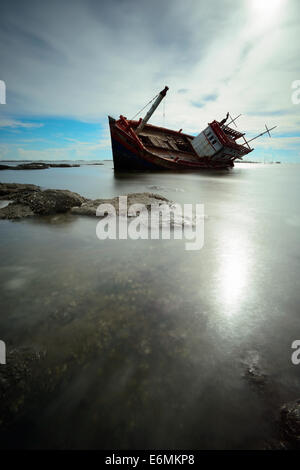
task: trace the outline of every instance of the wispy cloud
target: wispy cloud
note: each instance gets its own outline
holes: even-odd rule
[[[73,140],[73,144],[69,144],[59,147],[50,147],[46,149],[41,149],[37,150],[20,147],[16,148],[17,159],[23,160],[64,160],[71,159],[69,160],[92,159],[99,159],[100,151],[103,150],[109,150],[110,146],[110,139],[102,139],[95,143],[87,142],[83,142],[73,139],[67,139],[69,140]]]
[[[296,136],[292,137],[286,136],[288,137],[280,137],[274,136],[271,141],[268,137],[268,139],[257,140],[256,147],[268,149],[271,148],[275,150],[299,150],[299,137]]]
[[[25,128],[23,129],[39,128],[43,126],[44,125],[43,123],[23,122],[18,120],[10,119],[1,119],[0,117],[0,128]]]

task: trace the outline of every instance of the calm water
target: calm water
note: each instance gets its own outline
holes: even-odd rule
[[[299,246],[300,224],[300,165],[238,165],[230,172],[214,174],[128,174],[116,177],[112,169],[112,161],[102,166],[26,171],[1,171],[1,182],[33,183],[49,188],[66,188],[92,198],[116,196],[130,192],[153,191],[181,203],[203,203],[205,207],[205,243],[201,251],[185,251],[183,241],[100,241],[95,237],[97,219],[64,215],[12,222],[1,221],[0,268],[1,298],[0,338],[6,342],[8,351],[26,347],[45,353],[26,379],[32,391],[16,397],[18,412],[14,421],[1,435],[3,447],[50,448],[178,448],[223,449],[258,448],[274,433],[278,407],[285,401],[300,398],[300,367],[291,364],[291,342],[300,338],[300,257]],[[245,369],[254,362],[267,377],[262,388],[245,379]]]

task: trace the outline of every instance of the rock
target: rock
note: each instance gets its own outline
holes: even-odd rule
[[[0,367],[0,392],[1,397],[0,404],[0,428],[9,424],[14,421],[23,408],[27,398],[34,388],[36,376],[38,371],[37,368],[42,366],[42,361],[47,353],[43,351],[38,352],[30,348],[22,348],[20,349],[13,349],[8,352],[6,365]]]
[[[11,169],[20,170],[26,170],[45,169],[49,168],[49,165],[45,163],[39,162],[34,162],[30,163],[20,164],[15,167],[11,167]]]
[[[96,210],[100,204],[111,204],[114,208],[118,216],[119,212],[119,197],[108,199],[101,199],[91,200],[84,203],[79,207],[73,207],[70,211],[74,214],[81,215],[96,216]],[[170,201],[164,197],[157,194],[144,192],[146,193],[132,193],[127,195],[127,208],[133,204],[137,204],[137,203],[145,205],[149,210],[152,204],[166,204],[171,205]]]
[[[78,164],[68,164],[65,163],[61,164],[49,164],[48,166],[51,168],[65,168],[76,167],[80,167],[80,165]]]
[[[287,403],[282,406],[280,410],[280,432],[282,437],[288,444],[290,448],[300,449],[300,399]]]
[[[11,200],[14,202],[0,209],[0,219],[13,219],[36,215],[48,215],[66,212],[70,210],[74,214],[81,215],[96,216],[97,207],[101,204],[111,204],[114,208],[118,216],[119,214],[119,197],[108,199],[102,199],[90,200],[74,192],[67,190],[61,190],[51,189],[43,190],[38,186],[33,185],[0,183],[0,199],[5,200]],[[149,211],[152,205],[166,205],[171,208],[172,204],[169,200],[164,197],[157,194],[144,192],[146,193],[133,193],[127,195],[127,210],[134,204],[143,204]],[[181,217],[178,221],[173,218],[171,222],[173,226],[182,225],[185,220]],[[127,216],[131,216],[127,211]],[[168,216],[165,221],[168,222]]]
[[[71,212],[72,214],[90,216],[96,216],[96,212],[97,208],[101,203],[100,200],[94,200],[84,203],[80,206],[71,208]]]
[[[0,219],[11,219],[36,215],[44,215],[67,212],[72,206],[79,206],[84,202],[88,201],[87,199],[76,193],[66,190],[46,190],[42,191],[38,186],[32,185],[10,184],[0,184],[0,198],[12,200],[15,202],[5,207],[0,210]]]
[[[0,170],[38,170],[52,168],[63,168],[76,167],[80,167],[80,165],[79,164],[75,164],[59,163],[61,164],[38,162],[33,162],[29,163],[24,163],[17,165],[14,166],[10,165],[0,165]]]
[[[74,206],[80,206],[84,202],[88,200],[76,193],[72,192],[68,190],[52,190],[48,189],[50,190],[22,193],[18,197],[17,201],[23,204],[28,205],[33,212],[38,215],[46,215],[66,212]]]
[[[21,204],[15,203],[10,203],[10,204],[0,209],[0,219],[21,219],[19,218],[34,216],[34,212],[31,210],[29,206]]]
[[[155,185],[151,185],[153,186],[148,186],[149,189],[154,190],[162,190],[166,189],[166,188]]]
[[[258,366],[254,365],[250,365],[246,370],[245,372],[245,376],[252,384],[257,386],[261,388],[265,386],[267,381],[267,377],[261,370]]]
[[[246,358],[241,361],[244,367],[245,367],[243,376],[248,380],[250,384],[258,388],[258,389],[262,389],[267,385],[268,379],[267,375],[263,371],[262,365],[261,364],[260,357],[257,351],[248,351]]]
[[[31,192],[32,191],[41,191],[40,187],[32,184],[27,184],[5,183],[0,183],[0,199],[13,199],[14,195],[23,191]]]
[[[13,202],[8,205],[4,207],[0,208],[0,219],[17,219],[34,215],[34,213],[25,200],[27,196],[31,196],[35,193],[41,191],[40,187],[35,185],[27,184],[5,183],[0,183],[0,200],[12,200]]]
[[[12,166],[4,165],[1,164],[0,166],[0,170],[6,170],[9,169],[7,170],[12,169],[14,168]]]

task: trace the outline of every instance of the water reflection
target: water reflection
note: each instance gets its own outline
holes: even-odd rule
[[[217,277],[219,290],[218,295],[220,304],[223,305],[223,309],[225,313],[229,317],[236,314],[240,311],[242,302],[245,298],[246,293],[249,286],[249,278],[251,274],[251,266],[252,262],[251,255],[251,251],[249,247],[249,240],[246,233],[239,232],[237,233],[231,230],[226,230],[222,235],[222,253],[219,260],[219,267]]]
[[[253,349],[268,364],[272,389],[276,388],[276,376],[280,376],[280,393],[290,399],[299,395],[299,371],[290,364],[290,339],[297,337],[299,289],[295,288],[295,280],[299,278],[298,231],[294,226],[279,223],[292,215],[299,218],[299,172],[287,172],[274,166],[272,170],[250,170],[224,178],[201,175],[153,174],[123,176],[118,181],[109,168],[86,168],[69,173],[68,188],[83,193],[82,188],[93,197],[109,197],[124,193],[147,190],[149,184],[165,188],[163,195],[179,202],[204,203],[207,217],[204,249],[193,253],[184,251],[184,243],[165,240],[111,241],[100,242],[96,237],[96,219],[64,215],[21,221],[17,224],[2,220],[0,252],[1,334],[10,348],[32,347],[46,352],[45,358],[28,377],[28,385],[36,377],[32,390],[16,393],[11,408],[20,407],[16,423],[11,426],[11,436],[5,440],[13,447],[108,448],[255,448],[258,440],[270,434],[265,418],[269,394],[256,394],[244,380],[241,356]],[[290,191],[294,190],[292,201],[284,199],[284,192]],[[272,216],[269,208],[276,204],[279,216]],[[35,178],[45,177],[51,173],[41,172]],[[185,189],[175,194],[174,188]],[[28,182],[42,184],[37,179]],[[66,179],[60,178],[66,188]]]
[[[79,218],[75,215],[68,213],[59,213],[57,214],[49,215],[45,216],[35,217],[28,218],[28,222],[34,225],[38,225],[39,226],[43,225],[47,225],[51,226],[52,225],[58,228],[64,229],[66,226],[74,224],[77,220]]]

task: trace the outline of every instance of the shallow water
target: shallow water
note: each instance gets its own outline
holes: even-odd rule
[[[300,368],[291,363],[291,342],[300,337],[299,307],[300,299],[300,258],[299,251],[300,217],[299,201],[300,166],[239,164],[230,172],[208,174],[132,174],[114,175],[111,161],[102,166],[0,172],[1,181],[39,184],[44,187],[69,189],[91,198],[108,197],[134,192],[152,191],[180,203],[205,204],[205,245],[200,251],[186,251],[181,240],[98,240],[95,232],[98,219],[61,215],[18,221],[1,221],[0,268],[1,297],[0,338],[6,342],[8,350],[29,347],[45,353],[35,390],[25,396],[18,417],[1,435],[2,447],[51,448],[175,448],[221,449],[258,448],[273,435],[278,408],[284,401],[299,398]],[[245,378],[246,367],[256,362],[267,379],[261,388]]]

